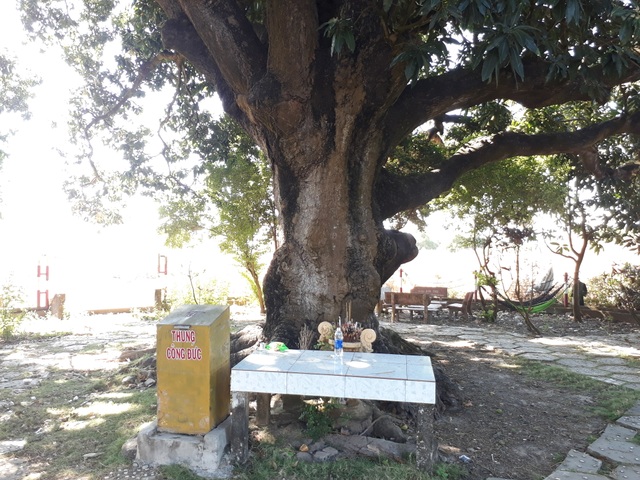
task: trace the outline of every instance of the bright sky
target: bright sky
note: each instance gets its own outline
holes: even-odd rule
[[[6,120],[14,122],[10,127],[16,132],[4,146],[9,155],[0,172],[0,286],[10,275],[15,282],[24,286],[30,304],[35,304],[36,298],[35,290],[48,288],[52,292],[67,292],[77,288],[98,290],[115,278],[156,280],[157,257],[159,253],[167,254],[163,241],[156,233],[158,222],[157,207],[150,199],[136,198],[123,214],[125,218],[124,226],[102,227],[85,223],[73,215],[62,186],[66,175],[65,159],[57,152],[57,148],[64,148],[68,137],[66,130],[69,91],[77,82],[69,68],[54,54],[44,54],[32,45],[25,44],[13,0],[0,2],[0,48],[19,58],[20,67],[30,71],[44,82],[35,91],[35,97],[30,103],[32,118],[27,122],[18,122],[14,119],[0,119],[1,131],[6,131]],[[36,278],[37,264],[50,265],[51,277],[48,283]],[[174,258],[169,255],[172,272],[178,266]]]

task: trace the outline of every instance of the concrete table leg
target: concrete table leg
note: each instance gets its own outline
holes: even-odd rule
[[[256,400],[256,425],[261,426],[268,426],[270,419],[270,412],[271,394],[267,393],[258,393]]]
[[[232,425],[231,430],[230,453],[232,461],[237,464],[243,464],[248,458],[249,412],[249,396],[248,392],[232,392],[231,401]]]
[[[418,469],[428,472],[431,472],[437,460],[437,442],[434,437],[433,421],[434,415],[434,405],[426,404],[417,404],[417,425],[416,456],[416,462]]]

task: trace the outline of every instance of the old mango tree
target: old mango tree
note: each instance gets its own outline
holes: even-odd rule
[[[383,221],[401,212],[418,208],[448,191],[465,172],[514,156],[565,154],[566,161],[582,161],[592,174],[614,176],[616,170],[603,168],[597,150],[599,142],[616,135],[622,141],[640,132],[638,101],[640,13],[635,0],[574,0],[523,2],[519,0],[472,0],[455,2],[434,0],[140,0],[120,5],[108,0],[69,2],[22,0],[25,25],[33,35],[62,43],[66,56],[88,81],[75,102],[74,138],[92,167],[84,186],[97,185],[108,176],[92,155],[92,144],[104,128],[111,133],[103,139],[119,147],[133,166],[121,187],[155,181],[156,188],[186,188],[188,176],[179,176],[170,166],[162,179],[151,171],[158,168],[143,152],[145,130],[130,131],[128,123],[144,92],[164,92],[172,84],[171,102],[161,123],[162,153],[169,163],[186,151],[212,154],[214,148],[206,148],[208,123],[207,99],[217,92],[225,109],[260,146],[272,166],[276,202],[282,225],[283,243],[276,252],[264,280],[267,336],[295,345],[303,323],[313,327],[323,320],[334,321],[350,302],[355,321],[365,321],[376,304],[382,283],[402,264],[418,254],[412,236],[384,229]],[[474,122],[472,113],[495,103],[519,112],[575,102],[593,102],[593,109],[605,104],[613,90],[625,89],[625,101],[605,119],[582,128],[524,131],[496,121],[491,134],[468,144],[447,144],[446,127],[457,122]],[[438,140],[444,137],[444,156],[425,156],[413,169],[390,167],[394,149],[424,124]]]

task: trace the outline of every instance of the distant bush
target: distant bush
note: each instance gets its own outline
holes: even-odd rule
[[[189,304],[203,304],[226,305],[229,291],[229,287],[228,283],[215,280],[209,280],[208,283],[200,282],[197,278],[193,282],[180,288],[168,290],[166,301],[170,308],[174,306]]]
[[[589,291],[588,296],[588,303],[597,307],[606,308],[613,308],[625,310],[640,310],[640,267],[627,263],[620,267],[615,267],[611,273],[606,273],[591,279],[588,286]]]
[[[24,299],[24,294],[21,288],[9,281],[0,287],[0,337],[6,341],[14,336],[17,329],[22,322],[25,316],[25,311],[18,308],[23,305]]]

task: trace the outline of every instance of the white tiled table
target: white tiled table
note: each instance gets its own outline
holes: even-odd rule
[[[248,454],[248,396],[250,392],[259,393],[301,395],[406,402],[419,404],[417,463],[431,462],[431,458],[421,459],[420,437],[429,444],[422,456],[432,456],[432,410],[435,403],[436,385],[430,358],[426,356],[414,356],[368,353],[346,353],[340,358],[329,351],[293,350],[282,352],[274,352],[267,350],[257,350],[232,368],[231,383],[233,420],[232,453],[237,461],[243,462]]]

